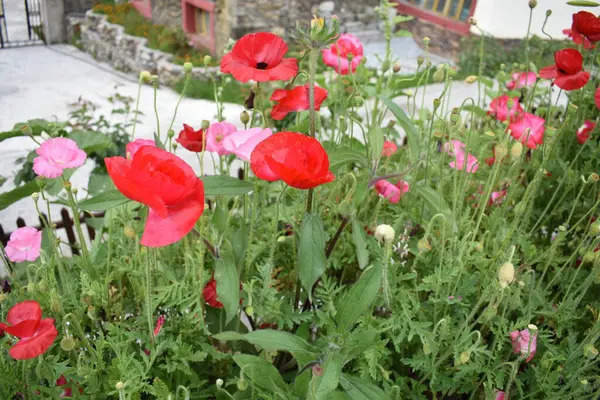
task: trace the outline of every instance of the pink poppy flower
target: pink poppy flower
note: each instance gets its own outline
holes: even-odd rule
[[[512,82],[507,83],[506,87],[510,90],[520,89],[520,88],[532,86],[534,85],[537,79],[537,76],[535,72],[517,72],[512,74]]]
[[[503,95],[496,98],[491,102],[489,107],[488,114],[494,116],[497,120],[502,121],[506,121],[510,119],[511,122],[516,118],[517,114],[523,111],[522,107],[519,102],[519,97],[513,97],[511,98],[507,95]],[[509,99],[513,101],[513,105],[509,112],[508,103]]]
[[[534,333],[532,338],[529,329],[526,329],[521,331],[512,331],[510,334],[512,345],[514,355],[515,354],[527,355],[526,362],[530,362],[535,355],[537,347],[537,332]]]
[[[591,133],[597,125],[593,122],[588,120],[586,120],[582,126],[578,129],[576,135],[578,143],[582,145],[589,139]]]
[[[227,122],[220,122],[211,124],[207,131],[206,136],[206,150],[212,152],[217,152],[220,156],[224,155],[229,154],[224,148],[223,143],[226,137],[237,131],[237,128],[233,125]]]
[[[126,158],[131,159],[136,152],[143,146],[150,146],[155,147],[155,142],[154,140],[142,139],[136,139],[135,141],[131,142],[126,145]]]
[[[356,70],[362,59],[364,54],[363,46],[358,38],[350,34],[341,34],[336,42],[328,48],[323,49],[322,54],[324,63],[330,67],[334,68],[335,71],[342,75],[346,75]],[[348,61],[349,54],[352,54],[352,61]]]
[[[505,398],[505,392],[499,390],[497,393],[495,400],[504,400]]]
[[[24,227],[16,229],[11,235],[5,250],[8,257],[12,262],[34,261],[39,257],[42,239],[42,232],[32,227]]]
[[[62,176],[64,169],[75,168],[83,165],[87,157],[85,152],[78,147],[75,141],[67,138],[58,137],[47,140],[35,151],[39,155],[34,160],[33,169],[37,175],[52,179]]]
[[[489,205],[498,205],[502,203],[508,191],[504,190],[500,190],[502,191],[495,191],[491,193],[489,201]]]
[[[539,145],[543,144],[545,128],[544,129],[545,119],[530,113],[522,113],[516,120],[509,125],[508,129],[510,130],[511,136],[520,141],[529,148],[534,149]]]
[[[383,157],[389,157],[396,153],[398,149],[397,145],[395,143],[386,140],[384,143],[382,154]]]
[[[454,161],[450,162],[449,165],[452,168],[459,170],[465,170],[466,166],[466,172],[470,173],[474,173],[478,171],[479,166],[477,158],[471,154],[465,152],[466,145],[462,142],[457,140],[451,140],[451,142],[444,144],[444,151],[452,157],[454,157]]]
[[[395,204],[399,202],[403,194],[410,191],[410,185],[406,182],[402,180],[398,181],[395,185],[386,180],[378,180],[374,185],[375,190],[383,197],[389,200],[390,202]]]
[[[251,128],[251,129],[233,132],[223,140],[223,148],[227,153],[234,154],[243,161],[250,162],[250,157],[252,152],[257,145],[272,134],[271,129],[263,129],[259,127]]]
[[[153,332],[154,337],[155,337],[159,334],[162,329],[163,326],[166,319],[167,318],[163,315],[161,315],[157,320],[157,322],[155,328]]]

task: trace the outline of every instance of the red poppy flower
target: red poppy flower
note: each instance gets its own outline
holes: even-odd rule
[[[594,43],[600,41],[600,18],[589,12],[585,11],[581,11],[573,14],[573,21],[571,29],[575,34],[580,34],[587,38],[590,42]]]
[[[154,247],[165,246],[174,243],[190,232],[204,211],[204,189],[202,181],[197,178],[192,168],[180,158],[160,148],[145,146],[137,151],[131,160],[120,157],[112,157],[104,159],[109,174],[118,190],[127,197],[133,200],[146,205],[150,208],[144,232],[140,242],[143,246]]]
[[[397,145],[393,142],[385,140],[383,148],[382,153],[383,158],[384,157],[390,157],[396,153],[398,149]]]
[[[292,132],[280,132],[269,137],[257,145],[251,155],[251,169],[258,178],[269,181],[283,180],[289,186],[300,189],[309,189],[334,180],[335,176],[329,170],[329,161],[327,153],[320,143],[315,139],[300,133]]]
[[[15,359],[22,360],[34,358],[46,352],[50,347],[54,341],[58,333],[54,325],[54,319],[48,318],[42,320],[42,313],[40,305],[35,301],[26,301],[17,304],[10,309],[7,315],[7,321],[10,325],[0,323],[0,329],[9,334],[20,339],[9,351],[10,356]]]
[[[290,79],[296,75],[298,71],[297,59],[293,58],[283,58],[288,51],[288,47],[284,40],[272,33],[264,32],[260,32],[246,35],[237,41],[231,52],[226,54],[222,57],[220,66],[221,72],[232,74],[235,79],[241,82],[245,82],[252,80],[259,82],[263,82]]]
[[[523,112],[523,109],[519,102],[519,97],[510,97],[507,95],[502,95],[492,100],[489,106],[488,115],[494,116],[498,121],[505,121],[510,120],[510,122],[514,121],[519,113]],[[512,101],[512,106],[509,111],[508,105],[509,101]]]
[[[587,83],[590,78],[590,73],[583,70],[583,58],[580,52],[575,49],[565,49],[555,52],[555,64],[541,69],[539,73],[540,77],[544,79],[554,79],[554,83],[560,88],[567,91],[576,90],[582,88]]]
[[[211,307],[216,308],[223,308],[223,304],[217,300],[217,282],[213,277],[206,285],[203,290],[203,296],[205,300]]]
[[[280,89],[275,90],[269,100],[279,102],[272,109],[271,115],[274,120],[282,120],[288,113],[293,112],[308,110],[310,109],[309,94],[309,85],[302,86],[297,86],[290,90]],[[315,110],[319,110],[321,105],[328,95],[327,90],[315,85]]]
[[[591,133],[597,125],[593,122],[588,120],[586,120],[582,126],[577,130],[576,135],[578,143],[582,145],[589,139]]]
[[[512,137],[521,142],[529,148],[534,149],[539,145],[543,144],[545,129],[545,119],[530,113],[522,113],[516,121],[510,124],[508,128]]]
[[[176,140],[176,142],[183,146],[186,149],[193,152],[203,152],[203,146],[206,147],[206,139],[204,139],[204,133],[203,129],[197,130],[197,131],[192,127],[186,124],[183,124],[183,130],[181,130]]]
[[[581,34],[571,29],[564,29],[563,33],[571,38],[575,44],[584,46],[584,49],[594,49],[595,45],[591,43],[591,41]]]
[[[161,331],[164,324],[165,320],[166,319],[164,315],[161,315],[157,320],[157,322],[155,328],[153,332],[154,337],[156,337],[160,332]]]
[[[68,387],[64,388],[62,393],[59,398],[65,398],[72,397],[73,395],[72,389],[71,387]],[[56,386],[62,387],[67,386],[69,386],[67,379],[62,374],[59,379],[56,382]],[[79,393],[83,393],[83,389],[79,387]]]

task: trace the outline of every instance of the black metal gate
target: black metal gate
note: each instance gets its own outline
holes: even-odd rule
[[[44,44],[44,37],[41,4],[41,0],[0,0],[0,48]]]

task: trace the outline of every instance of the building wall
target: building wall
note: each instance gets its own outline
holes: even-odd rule
[[[478,26],[486,33],[499,38],[521,38],[526,37],[529,17],[529,8],[527,0],[478,0],[474,16],[478,22]],[[542,32],[542,28],[546,15],[546,10],[551,9],[552,13],[544,30],[554,38],[559,39],[566,38],[561,30],[571,28],[572,20],[572,14],[578,11],[584,10],[596,12],[593,8],[576,7],[567,5],[565,0],[539,0],[538,5],[533,11],[533,15],[531,27],[531,33],[541,37],[546,37]],[[478,35],[479,31],[473,26],[470,31]]]
[[[157,24],[172,26],[182,26],[182,12],[181,1],[177,0],[152,0],[152,21]]]

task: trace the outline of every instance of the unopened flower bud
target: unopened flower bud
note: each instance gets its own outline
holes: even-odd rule
[[[169,129],[171,130],[168,130],[167,135],[169,138],[173,138],[175,134],[174,130],[173,129]]]
[[[528,326],[528,330],[534,332],[538,330],[538,327],[537,326],[533,324],[529,324]]]
[[[60,346],[62,350],[68,352],[72,350],[75,346],[75,341],[71,336],[67,335],[65,336],[64,336],[60,343]]]
[[[529,7],[532,9],[536,7],[537,5],[537,0],[529,0]]]
[[[377,227],[374,235],[380,242],[389,243],[393,240],[395,236],[395,231],[390,225],[382,224],[378,226]]]
[[[472,84],[477,81],[477,76],[473,75],[471,75],[467,77],[464,82],[468,84]]]
[[[593,263],[596,257],[596,253],[592,251],[589,251],[585,253],[582,261],[585,264],[589,264]]]
[[[396,73],[400,72],[401,70],[401,64],[397,62],[393,65],[393,72]]]
[[[499,144],[494,147],[495,157],[497,160],[501,160],[507,155],[508,151],[504,144]]]
[[[217,387],[217,388],[221,388],[223,386],[224,382],[221,378],[218,378],[215,383]]]
[[[131,239],[134,239],[136,236],[136,232],[134,228],[132,226],[128,225],[124,227],[124,232],[125,236]]]
[[[546,12],[546,17],[550,17],[552,14],[552,10],[548,9]]]
[[[23,135],[28,136],[33,136],[33,131],[31,127],[29,125],[25,124],[20,129]]]
[[[355,96],[353,100],[355,106],[360,107],[364,104],[364,100],[363,98],[359,96]]]
[[[239,381],[238,379],[237,386],[238,390],[243,392],[244,391],[248,389],[248,384],[246,380],[244,379],[240,379]]]
[[[347,59],[350,63],[353,60],[354,56],[352,52],[348,52],[347,57]]]
[[[312,368],[312,375],[315,376],[322,376],[323,374],[323,368],[319,365],[314,365]]]
[[[201,128],[204,130],[207,130],[210,126],[210,122],[207,120],[203,120],[201,124]]]
[[[61,309],[61,305],[56,293],[52,293],[51,296],[51,307],[50,305],[51,310],[55,313],[59,313]]]
[[[434,111],[438,109],[439,108],[441,104],[441,100],[439,98],[435,98],[433,101]]]
[[[429,37],[424,37],[422,40],[423,44],[426,46],[428,46],[430,44],[431,40]]]
[[[390,66],[390,62],[387,60],[385,60],[382,64],[381,68],[383,73],[387,72],[389,70]]]
[[[72,185],[70,181],[66,181],[63,183],[63,187],[67,192],[71,191]]]
[[[482,241],[480,241],[476,243],[475,248],[476,251],[481,252],[484,250],[484,245]]]
[[[518,158],[521,156],[523,149],[523,144],[520,142],[515,142],[511,148],[511,156],[514,158]]]
[[[420,66],[424,63],[424,58],[421,56],[420,55],[417,59],[417,63],[419,67]]]
[[[148,71],[145,70],[140,72],[140,77],[139,75],[140,82],[149,83],[151,80],[152,74]]]
[[[589,177],[588,182],[593,182],[595,183],[599,181],[600,180],[600,176],[598,174],[594,173],[591,173]]]
[[[36,202],[37,202],[40,196],[39,192],[34,192],[33,194],[32,192],[31,198]]]
[[[209,55],[205,55],[203,59],[203,63],[206,67],[207,66],[211,63],[212,59],[213,58]]]
[[[116,390],[120,391],[124,389],[125,385],[125,383],[121,381],[120,381],[115,384],[115,386]]]
[[[445,78],[445,71],[444,69],[440,69],[433,73],[433,81],[437,83],[443,82]]]
[[[249,123],[250,119],[250,117],[247,111],[246,112],[245,110],[241,112],[240,117],[240,121],[245,125]]]
[[[517,282],[520,287],[525,287],[525,282],[521,280]]]
[[[354,212],[350,203],[347,199],[344,199],[338,206],[337,210],[338,214],[342,216],[343,218],[347,218],[349,216]]]
[[[429,252],[432,248],[432,247],[428,240],[424,238],[418,241],[418,249],[420,253],[422,253]]]
[[[473,17],[469,17],[468,22],[470,25],[475,26],[477,25],[477,20]]]
[[[593,359],[598,355],[598,350],[593,346],[594,345],[590,343],[584,346],[584,353],[588,358]]]
[[[7,294],[0,292],[0,303],[4,302],[8,296],[7,295]]]
[[[455,125],[459,123],[460,121],[460,115],[456,113],[452,112],[450,116],[450,121]]]
[[[505,262],[500,268],[498,272],[498,277],[499,283],[502,288],[506,288],[508,285],[514,281],[515,272],[513,264],[509,262]]]
[[[46,182],[45,177],[41,176],[37,176],[36,179],[36,183],[38,187],[38,188],[42,189],[46,186]]]
[[[158,75],[152,75],[151,78],[151,83],[156,85],[157,84],[158,84],[159,79]]]
[[[458,359],[455,363],[457,366],[465,364],[470,361],[470,356],[469,352],[461,352]]]
[[[596,236],[600,234],[600,222],[597,221],[592,224],[590,228],[590,234],[594,236]]]
[[[191,73],[193,68],[193,64],[190,62],[185,62],[183,65],[184,72],[187,74]]]

